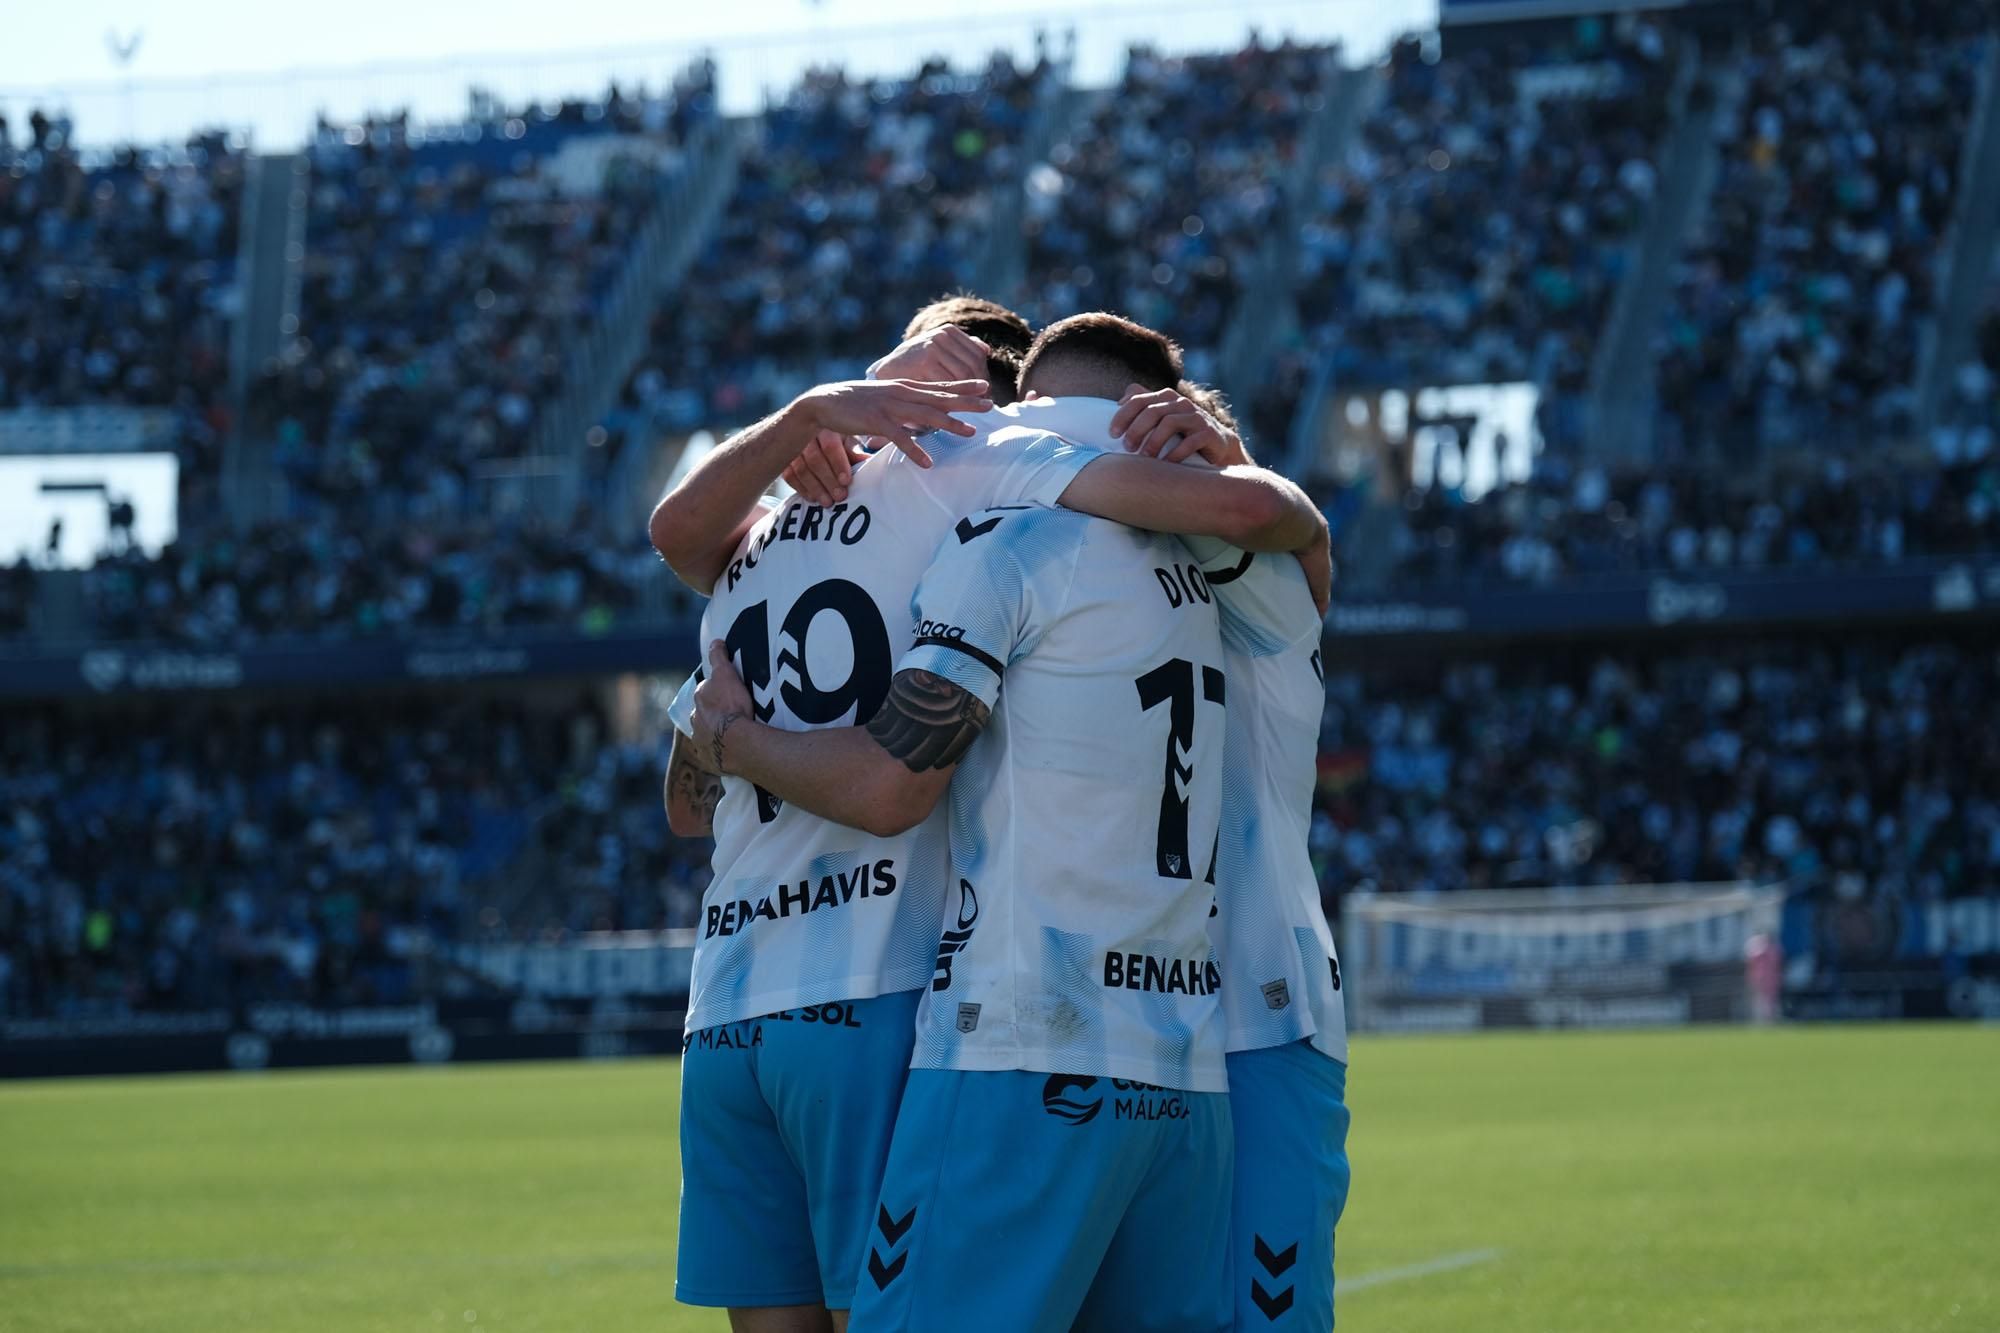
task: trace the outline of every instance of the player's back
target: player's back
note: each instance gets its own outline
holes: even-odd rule
[[[1224,1088],[1218,967],[1208,938],[1222,770],[1226,683],[1211,593],[1180,542],[1068,511],[975,513],[946,546],[919,591],[918,658],[991,698],[977,679],[1005,677],[990,721],[956,772],[949,794],[954,875],[936,973],[919,1025],[917,1066],[1104,1075],[1199,1091]]]
[[[923,470],[891,450],[857,467],[846,502],[822,507],[795,497],[757,523],[726,566],[702,619],[702,643],[722,639],[749,689],[758,719],[789,729],[840,727],[868,721],[887,696],[894,664],[914,640],[911,595],[938,546],[964,511],[990,503],[1052,501],[1079,464],[1047,461],[1056,438],[1020,429],[1006,409],[970,419],[981,429],[970,439],[939,433],[924,437],[936,466]],[[902,835],[880,839],[781,803],[745,781],[729,777],[714,816],[713,880],[704,894],[690,998],[689,1031],[785,1009],[918,988],[929,978],[948,865],[946,822],[942,812]],[[691,708],[692,682],[674,706],[679,719]]]

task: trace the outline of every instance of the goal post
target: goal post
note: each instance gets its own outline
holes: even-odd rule
[[[1782,887],[1728,883],[1351,895],[1343,903],[1342,969],[1350,1027],[1358,1031],[1468,1030],[1491,1027],[1613,1027],[1769,1021],[1776,1016],[1779,964],[1776,949],[1784,892]]]

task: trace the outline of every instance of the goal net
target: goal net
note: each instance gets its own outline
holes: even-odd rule
[[[1341,964],[1350,1025],[1357,1030],[1464,1030],[1486,1027],[1605,1027],[1767,1021],[1776,1016],[1780,967],[1776,947],[1783,890],[1736,883],[1395,895],[1356,894],[1344,900]]]

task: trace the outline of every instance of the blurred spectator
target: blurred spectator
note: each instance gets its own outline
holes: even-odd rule
[[[1898,0],[1888,4],[1815,6],[1795,23],[1780,21],[1752,27],[1742,106],[1723,126],[1723,162],[1704,232],[1681,262],[1661,348],[1659,398],[1672,426],[1667,445],[1686,454],[1731,450],[1747,444],[1786,444],[1908,431],[1919,328],[1933,308],[1937,250],[1950,218],[1982,53],[1986,11],[1941,0]]]
[[[1387,891],[1749,879],[1823,893],[1857,882],[1885,898],[1928,898],[2000,891],[2000,663],[1990,646],[1904,645],[1849,640],[1768,642],[1668,653],[1464,663],[1329,675],[1313,850],[1329,895],[1364,885]]]
[[[10,564],[0,565],[0,641],[24,635],[33,624],[33,612],[37,594],[35,572],[24,555],[20,555]]]
[[[34,112],[28,142],[13,145],[0,136],[0,408],[102,405],[171,409],[179,455],[183,503],[198,509],[212,502],[222,443],[232,427],[226,395],[230,329],[237,300],[235,273],[245,156],[219,133],[197,137],[180,149],[119,150],[89,165],[72,144],[69,123]]]
[[[585,526],[559,532],[481,523],[439,531],[370,525],[352,528],[324,519],[260,525],[240,535],[224,532],[204,540],[182,539],[153,561],[136,552],[99,561],[86,585],[99,636],[124,640],[152,639],[210,646],[237,645],[269,637],[347,638],[418,631],[488,632],[528,627],[592,634],[607,631],[641,611],[687,614],[693,597],[669,574],[642,536]]]
[[[571,353],[622,268],[638,230],[683,167],[679,134],[713,114],[712,67],[704,64],[683,77],[666,99],[635,102],[614,87],[604,102],[516,114],[424,132],[400,117],[345,127],[325,125],[310,152],[313,169],[299,338],[256,387],[253,420],[259,434],[273,438],[296,504],[319,502],[350,511],[455,515],[474,500],[482,464],[530,453],[540,406],[561,388]]]
[[[511,704],[401,697],[349,708],[177,709],[170,714],[14,712],[0,723],[0,955],[13,979],[0,994],[0,1013],[73,1016],[271,1000],[398,1003],[437,983],[431,955],[444,942],[484,938],[549,938],[584,929],[652,929],[695,922],[709,844],[674,840],[659,808],[665,744],[613,745],[592,708],[538,714]]]
[[[1295,162],[1300,133],[1320,104],[1329,50],[1284,42],[1266,49],[1254,38],[1244,49],[1223,55],[1163,56],[1144,47],[1131,49],[1120,84],[1102,95],[1086,123],[1029,172],[1027,183],[1027,284],[1034,297],[1026,308],[1039,324],[1088,309],[1111,309],[1168,332],[1191,352],[1190,375],[1205,380],[1245,275],[1279,218],[1282,183]]]
[[[1644,468],[1611,473],[1546,457],[1531,481],[1501,488],[1468,505],[1439,486],[1406,495],[1397,537],[1397,579],[1406,584],[1464,581],[1545,584],[1596,574],[1650,570],[1682,574],[1720,570],[1893,564],[1908,557],[2000,552],[2000,462],[1986,456],[1942,466],[1906,466],[1901,460],[1835,455],[1760,474],[1731,477],[1693,468]]]
[[[1440,61],[1431,39],[1406,38],[1391,52],[1387,95],[1343,158],[1322,169],[1305,234],[1300,319],[1339,331],[1338,373],[1343,382],[1392,386],[1534,380],[1559,394],[1578,394],[1587,382],[1591,353],[1657,184],[1655,158],[1668,124],[1671,71],[1665,34],[1652,18],[1579,19],[1564,39],[1533,48],[1476,48]]]
[[[785,100],[767,109],[741,164],[739,180],[714,238],[690,272],[682,295],[659,309],[649,348],[634,370],[610,426],[616,434],[744,425],[815,382],[858,376],[870,357],[893,346],[910,311],[949,291],[971,285],[998,192],[1018,178],[1019,145],[1050,67],[1022,70],[1000,54],[980,73],[958,72],[933,59],[909,79],[856,80],[837,68],[810,71]]]
[[[1972,354],[1957,368],[1946,390],[1930,440],[1935,458],[1945,467],[1983,462],[1992,456],[2000,426],[2000,284],[1989,275],[1987,301],[1979,322]]]

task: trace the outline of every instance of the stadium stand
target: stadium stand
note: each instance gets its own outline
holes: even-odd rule
[[[1026,219],[1028,312],[1041,323],[1079,310],[1110,308],[1173,332],[1192,356],[1189,373],[1205,379],[1248,265],[1255,261],[1280,213],[1282,180],[1295,161],[1306,115],[1318,106],[1330,54],[1325,48],[1284,43],[1266,48],[1255,43],[1228,55],[1168,57],[1141,48],[1130,51],[1120,84],[1097,97],[1095,107],[1029,176]]]
[[[1322,168],[1304,241],[1300,320],[1334,341],[1336,373],[1344,380],[1383,385],[1535,380],[1568,394],[1580,393],[1589,372],[1591,348],[1658,180],[1653,157],[1667,126],[1668,48],[1656,23],[1628,18],[1624,23],[1580,23],[1569,41],[1503,52],[1482,48],[1444,60],[1419,39],[1404,40],[1390,54],[1386,92],[1351,150]]]
[[[1322,734],[1321,801],[1315,816],[1315,849],[1329,894],[1368,883],[1389,890],[1741,880],[1779,882],[1824,895],[1934,898],[2000,888],[2000,806],[1992,801],[2000,739],[1990,706],[1996,666],[1990,644],[1806,638],[1711,644],[1657,655],[1628,648],[1500,659],[1331,674]]]
[[[177,149],[117,151],[104,160],[85,161],[67,118],[37,111],[31,115],[24,137],[0,132],[0,409],[108,406],[169,409],[185,505],[196,509],[213,504],[223,445],[233,421],[227,394],[230,334],[245,156],[223,135],[202,136]]]
[[[150,719],[138,740],[130,714],[10,713],[0,731],[0,795],[14,812],[0,844],[0,936],[14,979],[0,990],[0,1014],[77,1014],[265,999],[395,1002],[452,984],[430,955],[452,940],[566,938],[583,931],[693,926],[707,876],[706,842],[673,839],[658,811],[664,744],[608,742],[606,720],[590,705],[538,710],[496,698],[441,706],[432,698],[391,699],[361,709],[269,704]],[[1311,846],[1331,915],[1347,892],[1726,880],[1786,881],[1821,898],[1933,899],[2000,892],[2000,675],[1991,644],[1950,639],[1912,644],[1849,636],[1705,643],[1658,655],[1623,648],[1355,667],[1330,673]]]
[[[932,60],[907,80],[857,80],[836,69],[811,73],[757,123],[722,225],[697,264],[687,295],[661,308],[653,323],[650,346],[633,370],[611,426],[620,438],[632,430],[723,428],[748,423],[813,383],[858,375],[867,361],[858,351],[893,347],[910,310],[967,281],[982,249],[994,193],[1018,177],[1020,143],[1052,66],[1024,70],[998,57],[980,72],[962,72]]]
[[[1536,591],[1582,598],[1619,576],[1712,606],[1730,575],[1774,574],[1825,590],[1853,571],[1912,571],[1901,635],[1760,626],[1724,639],[1641,587],[1631,629],[1552,646],[1544,627],[1332,635],[1314,848],[1330,907],[1346,892],[1714,879],[1784,880],[1806,897],[1901,901],[2000,891],[1993,648],[1977,628],[2000,602],[2000,464],[1994,461],[2000,317],[1991,311],[1927,438],[1913,433],[1916,360],[1934,319],[1976,73],[1990,53],[1959,6],[1912,1],[1822,15],[1799,6],[1700,42],[1700,86],[1729,102],[1706,222],[1678,245],[1657,355],[1669,461],[1612,458],[1575,413],[1652,204],[1692,50],[1670,18],[1561,24],[1513,44],[1398,43],[1344,141],[1308,150],[1304,122],[1326,107],[1334,52],[1289,44],[1186,57],[1135,49],[1113,88],[1077,96],[1060,64],[923,65],[905,79],[818,70],[743,125],[734,188],[689,277],[661,302],[603,428],[603,459],[650,453],[656,438],[743,424],[815,380],[856,375],[922,301],[985,277],[1008,190],[1022,206],[1017,304],[1041,316],[1102,303],[1159,321],[1211,365],[1281,255],[1272,230],[1297,216],[1296,272],[1279,274],[1299,325],[1235,392],[1262,458],[1324,430],[1325,390],[1525,380],[1540,386],[1546,450],[1532,475],[1483,496],[1402,476],[1324,486],[1345,565],[1378,562],[1391,619]],[[616,723],[606,680],[458,683],[318,699],[234,690],[156,696],[126,667],[89,674],[94,650],[229,662],[263,644],[488,643],[520,631],[567,643],[650,631],[629,672],[690,666],[692,598],[676,592],[627,515],[499,513],[479,487],[484,465],[521,454],[568,373],[564,347],[597,312],[635,228],[717,116],[712,66],[662,93],[482,112],[457,125],[327,124],[311,147],[298,342],[234,404],[226,386],[245,155],[214,135],[172,152],[80,156],[59,116],[0,140],[0,409],[104,404],[170,408],[183,461],[182,537],[156,559],[122,550],[83,575],[75,606],[26,561],[0,567],[0,671],[41,654],[81,702],[44,706],[24,686],[0,708],[0,1014],[90,1014],[279,998],[392,1001],[456,984],[426,961],[439,943],[693,924],[706,846],[672,839],[660,815],[658,721]],[[288,503],[253,520],[221,511],[220,452],[238,423],[274,460]]]
[[[713,87],[699,77],[683,80],[668,97],[635,105],[615,88],[600,103],[567,102],[553,114],[508,115],[425,131],[402,118],[323,128],[310,151],[312,176],[299,337],[263,375],[254,395],[254,425],[272,436],[295,504],[456,514],[475,498],[481,463],[525,455],[540,406],[562,383],[568,349],[607,293],[637,227],[678,173],[684,136],[710,112]]]
[[[400,634],[416,630],[492,631],[524,627],[601,634],[642,607],[651,608],[646,589],[660,580],[660,562],[645,544],[603,525],[553,529],[510,523],[469,523],[438,531],[369,526],[357,530],[322,516],[181,540],[155,561],[133,551],[98,562],[86,594],[100,632],[113,639],[229,646],[266,638],[338,638]],[[684,590],[673,597],[683,607],[692,599]]]
[[[658,814],[664,746],[607,744],[605,722],[589,705],[535,710],[499,698],[440,707],[436,699],[390,699],[359,707],[280,705],[204,710],[176,717],[10,712],[0,733],[0,798],[9,810],[0,863],[0,1016],[94,1014],[278,1000],[399,1003],[450,984],[436,951],[452,941],[596,929],[650,929],[693,921],[707,873],[707,844],[676,841]],[[530,866],[539,894],[500,893]]]
[[[1984,44],[1981,12],[1923,0],[1837,8],[1802,23],[1773,22],[1749,34],[1740,105],[1724,122],[1723,167],[1704,232],[1683,256],[1659,361],[1661,400],[1677,430],[1664,444],[1682,453],[1737,449],[1755,443],[1825,441],[1838,431],[1893,435],[1910,430],[1919,330],[1935,305],[1937,252],[1949,223]]]
[[[1398,582],[1412,584],[1459,581],[1554,584],[1577,577],[1632,571],[1690,572],[1895,564],[1907,557],[1972,555],[2000,551],[2000,470],[1984,452],[1976,459],[1896,461],[1837,453],[1794,460],[1789,466],[1738,476],[1690,467],[1609,469],[1551,459],[1527,482],[1507,486],[1468,505],[1438,487],[1409,493],[1395,535]]]

